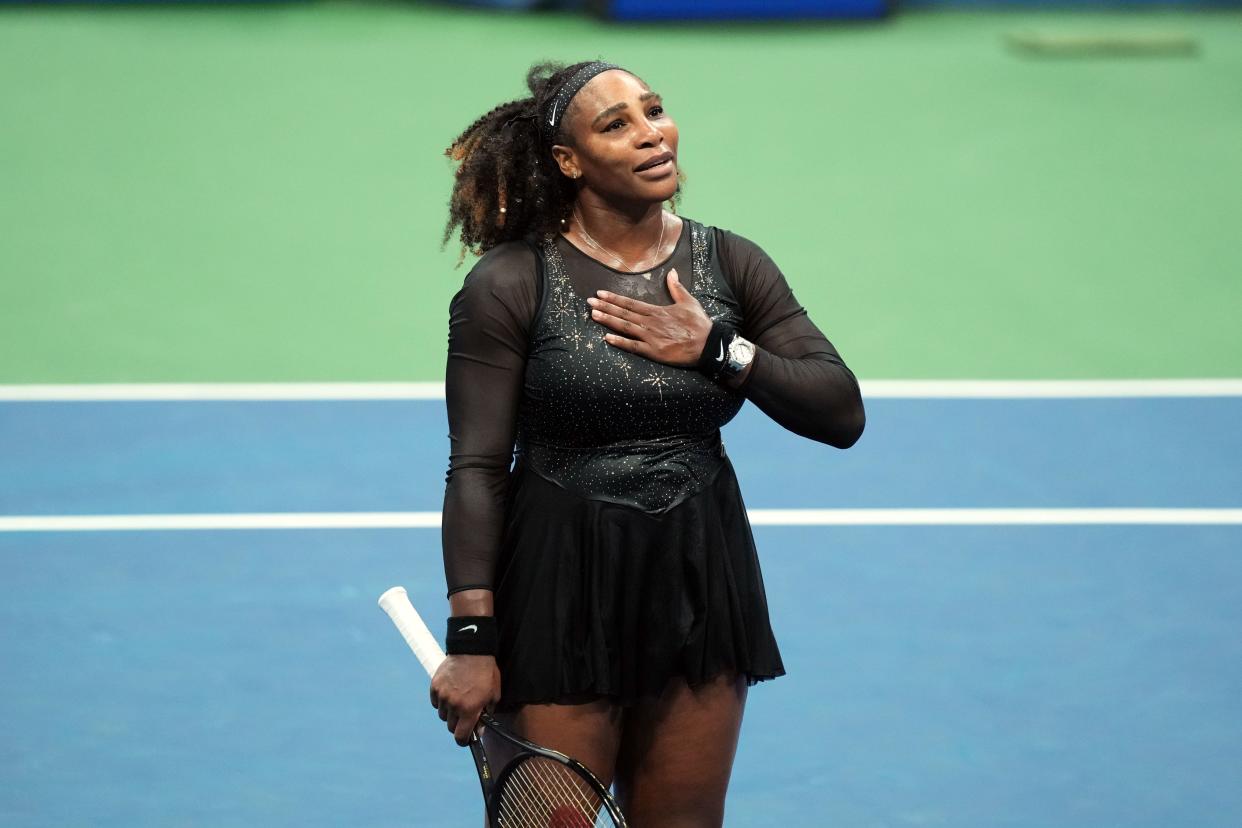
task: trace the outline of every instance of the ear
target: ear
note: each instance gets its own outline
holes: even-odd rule
[[[577,162],[574,150],[568,146],[562,145],[554,145],[552,148],[552,154],[562,173],[567,177],[573,179],[579,178],[582,174]]]

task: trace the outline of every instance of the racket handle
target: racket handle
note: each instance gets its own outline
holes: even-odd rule
[[[378,600],[379,605],[389,616],[428,674],[431,677],[446,658],[437,641],[410,602],[406,590],[400,586],[395,586],[384,592]]]

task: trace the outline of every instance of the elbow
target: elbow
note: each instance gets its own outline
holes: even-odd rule
[[[865,427],[865,416],[861,405],[846,412],[835,411],[812,420],[808,420],[796,425],[786,425],[786,427],[803,437],[840,449],[849,449],[860,439]]]
[[[476,488],[494,494],[504,491],[507,487],[510,475],[510,463],[501,458],[489,458],[469,459],[453,458],[445,474],[446,495],[458,487]]]
[[[835,412],[831,418],[829,432],[822,441],[839,449],[847,449],[856,444],[861,437],[865,429],[866,419],[865,410],[860,396],[851,407],[843,411]]]
[[[842,363],[838,365],[840,373],[849,379],[844,389],[839,383],[834,402],[830,409],[829,423],[830,437],[823,441],[836,448],[844,450],[856,444],[864,432],[866,421],[865,409],[859,384],[852,371]]]
[[[847,449],[853,446],[861,437],[865,428],[865,413],[860,405],[845,421],[838,426],[837,439],[832,445],[840,449]]]

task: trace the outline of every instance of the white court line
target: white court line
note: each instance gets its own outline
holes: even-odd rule
[[[1148,380],[889,380],[859,381],[864,398],[1007,398],[1197,397],[1242,396],[1242,379],[1152,379]]]
[[[444,382],[383,382],[341,383],[164,383],[146,384],[0,385],[0,401],[86,401],[337,400],[445,399]],[[982,399],[1140,397],[1242,397],[1242,379],[1150,379],[1146,380],[864,380],[860,383],[864,398],[978,398]]]
[[[343,383],[187,383],[40,385],[0,385],[0,401],[200,401],[223,400],[249,401],[278,400],[336,400],[445,399],[444,382],[407,382]]]
[[[225,513],[36,516],[0,516],[0,532],[39,531],[132,531],[155,530],[333,529],[394,528],[438,528],[441,524],[441,512],[324,512],[290,513]]]
[[[1194,524],[1242,524],[1242,509],[1150,508],[1070,508],[1054,509],[994,508],[894,509],[875,508],[871,509],[760,509],[748,510],[752,525],[783,526],[840,525],[1055,525]]]
[[[1145,508],[991,509],[750,509],[747,515],[754,526],[903,525],[1125,525],[1135,524],[1204,525],[1230,524],[1242,525],[1242,509]],[[0,516],[0,532],[38,532],[192,530],[438,528],[441,524],[441,512],[359,512],[113,515]]]

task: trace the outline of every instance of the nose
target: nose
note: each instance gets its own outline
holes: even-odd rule
[[[636,137],[639,141],[638,148],[657,147],[663,143],[663,134],[656,124],[644,117],[642,120],[640,127],[646,127],[638,129]]]

